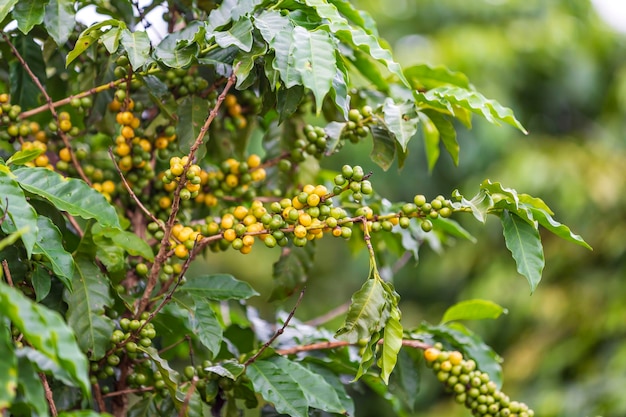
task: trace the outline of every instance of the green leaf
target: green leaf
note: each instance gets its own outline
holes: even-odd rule
[[[293,247],[289,247],[283,248],[280,258],[274,263],[273,268],[274,287],[269,299],[269,301],[282,300],[293,294],[299,287],[305,283],[308,277],[308,273],[313,265],[313,260],[315,252],[315,245],[307,245],[303,248]]]
[[[215,36],[215,42],[222,48],[226,48],[233,45],[246,52],[250,52],[253,42],[252,32],[253,28],[251,20],[248,18],[242,18],[233,24],[229,30],[222,32],[216,32],[212,34]]]
[[[42,94],[38,87],[33,81],[30,75],[22,65],[16,60],[10,61],[10,94],[12,104],[18,104],[24,109],[32,108],[39,105]],[[25,36],[18,33],[12,40],[13,44],[18,52],[28,64],[30,69],[45,88],[48,77],[46,73],[46,65],[44,61],[42,49],[40,45],[36,43],[32,35]]]
[[[0,314],[8,317],[16,328],[23,334],[25,338],[32,346],[65,371],[69,376],[74,385],[78,386],[86,397],[90,397],[91,393],[88,372],[88,361],[77,345],[74,333],[58,313],[32,301],[26,297],[20,292],[0,281]]]
[[[68,385],[74,385],[71,375],[58,363],[52,360],[41,352],[29,347],[24,347],[15,351],[19,359],[25,359],[35,366],[38,372],[43,372],[49,375],[53,375],[58,380]]]
[[[540,208],[531,207],[530,210],[535,220],[541,225],[551,232],[567,241],[577,244],[591,250],[593,248],[579,235],[575,234],[565,225],[558,222],[546,211]]]
[[[543,210],[552,216],[554,213],[546,203],[540,198],[531,196],[523,193],[518,193],[519,203],[524,203],[526,206]]]
[[[223,338],[223,333],[222,328],[218,320],[209,303],[209,300],[203,297],[197,296],[193,297],[194,303],[194,308],[189,311],[189,317],[190,327],[194,334],[198,335],[198,339],[210,352],[214,358],[219,353]]]
[[[72,278],[74,274],[75,268],[74,260],[71,254],[65,250],[61,233],[54,223],[47,217],[43,216],[39,216],[37,220],[39,230],[36,243],[33,249],[33,254],[39,254],[44,256],[43,264],[51,269],[68,290],[72,291]]]
[[[357,70],[379,90],[384,92],[388,91],[389,87],[388,83],[381,71],[380,65],[368,54],[358,49],[354,49],[350,54],[344,56]]]
[[[290,374],[283,369],[271,362],[263,360],[259,360],[250,364],[246,369],[246,374],[250,379],[254,388],[266,401],[271,402],[279,413],[287,414],[292,417],[308,417],[308,405],[306,397],[297,381],[294,380]]]
[[[293,29],[293,25],[288,17],[284,16],[279,12],[274,10],[264,10],[259,15],[254,18],[254,25],[259,31],[266,42],[271,45],[278,33],[289,27]]]
[[[28,162],[32,161],[44,152],[42,149],[29,149],[27,150],[22,150],[18,151],[11,156],[6,162],[7,165],[23,165]]]
[[[0,412],[3,412],[10,407],[16,395],[16,391],[18,382],[18,363],[13,344],[11,340],[11,334],[10,330],[6,325],[1,314],[0,317],[0,351],[4,354],[0,363]]]
[[[391,373],[396,365],[398,358],[398,354],[402,346],[403,334],[403,328],[400,322],[400,311],[396,305],[391,310],[391,314],[385,325],[383,336],[382,352],[378,364],[381,370],[381,377],[386,384],[388,384]]]
[[[296,85],[288,89],[283,88],[279,89],[276,93],[277,100],[276,109],[279,113],[279,122],[282,122],[292,115],[297,109],[304,96],[304,88],[300,85]]]
[[[171,68],[183,68],[187,67],[191,64],[198,54],[199,46],[197,41],[199,37],[204,38],[205,32],[205,27],[199,22],[193,22],[180,31],[168,34],[159,44],[156,48],[155,54],[163,63]]]
[[[33,365],[27,358],[20,356],[18,359],[18,374],[19,376],[18,385],[23,394],[25,402],[31,406],[35,415],[44,416],[48,415],[48,405],[45,399],[45,392],[40,378],[35,367]],[[4,383],[0,382],[0,386],[6,386]],[[2,405],[0,403],[0,409],[2,409]]]
[[[362,376],[366,374],[370,367],[373,365],[376,358],[376,354],[378,349],[378,343],[381,338],[380,332],[373,332],[370,339],[368,340],[361,353],[361,358],[358,369],[352,382],[359,380]]]
[[[195,297],[203,297],[212,300],[218,301],[236,299],[236,300],[247,299],[253,296],[259,295],[247,282],[236,280],[233,276],[226,274],[216,274],[212,275],[195,276],[188,279],[185,285],[177,291],[189,294]]]
[[[121,42],[126,51],[133,70],[139,70],[148,60],[150,55],[151,45],[148,35],[145,31],[138,31],[132,32],[126,29],[122,31]]]
[[[429,220],[433,223],[434,228],[443,232],[448,235],[466,239],[474,243],[476,242],[476,238],[472,235],[456,221],[448,218],[444,218],[440,216],[438,218]]]
[[[49,0],[49,2],[45,8],[44,23],[48,32],[58,46],[65,44],[75,26],[75,19],[74,0]]]
[[[110,54],[116,53],[119,47],[120,40],[122,33],[124,29],[120,27],[113,27],[104,33],[100,38],[102,43]]]
[[[505,199],[513,206],[514,210],[518,210],[519,206],[519,198],[516,190],[509,188],[504,187],[501,183],[497,182],[493,183],[487,178],[481,185],[481,189],[488,191],[492,198],[498,200]]]
[[[297,25],[293,31],[294,43],[294,60],[290,62],[296,65],[296,69],[301,76],[303,85],[310,90],[311,90],[315,98],[316,106],[316,113],[319,115],[323,102],[324,98],[331,88],[336,73],[337,67],[335,56],[335,45],[326,31],[322,30],[309,31]]]
[[[409,410],[414,411],[420,389],[420,373],[421,369],[419,366],[422,356],[421,351],[410,349],[400,349],[398,356],[398,361],[389,382],[389,391],[401,400]]]
[[[292,361],[280,356],[273,356],[269,361],[288,374],[295,380],[305,396],[308,404],[311,407],[332,413],[342,414],[346,411],[339,398],[337,391],[320,375],[313,372],[299,363]]]
[[[501,218],[506,246],[511,252],[517,266],[517,271],[522,275],[526,277],[533,293],[541,278],[542,271],[545,263],[544,259],[543,250],[538,230],[518,216],[509,212],[507,209],[502,212]]]
[[[1,212],[8,215],[0,226],[5,233],[14,233],[19,231],[21,239],[29,257],[32,253],[33,248],[36,243],[38,230],[37,219],[37,214],[33,207],[28,203],[23,192],[19,187],[17,182],[13,180],[10,175],[0,170],[0,204]]]
[[[464,197],[456,190],[453,191],[453,197],[460,200],[460,201],[452,203],[453,207],[457,209],[462,208],[468,208],[477,220],[483,223],[486,223],[486,216],[488,212],[493,206],[493,201],[490,195],[482,188],[471,200],[468,200]]]
[[[139,346],[139,350],[145,353],[154,363],[163,377],[163,379],[173,401],[178,402],[177,406],[181,406],[182,402],[176,397],[180,376],[176,371],[171,368],[168,362],[160,357],[158,351],[153,347],[144,348]]]
[[[444,66],[433,66],[426,64],[418,64],[404,69],[404,73],[413,89],[422,91],[431,89],[445,85],[451,85],[467,89],[471,88],[469,81],[464,73],[452,71]]]
[[[370,129],[373,139],[373,147],[370,156],[371,160],[378,165],[384,170],[388,170],[391,166],[395,157],[396,151],[396,141],[395,136],[386,126],[372,125]]]
[[[17,4],[18,0],[4,0],[0,2],[0,21],[4,21],[4,20],[8,15],[16,4]]]
[[[233,360],[227,360],[219,363],[219,365],[215,365],[204,369],[208,372],[214,373],[220,376],[235,380],[245,371],[245,366],[242,364]]]
[[[456,130],[450,118],[438,112],[430,110],[423,111],[434,124],[439,133],[439,137],[445,148],[452,158],[454,164],[458,166],[459,162],[459,156],[460,148],[456,136]]]
[[[427,157],[428,169],[431,173],[439,157],[440,153],[439,145],[440,139],[439,131],[430,118],[423,113],[419,112],[419,118],[421,122],[424,140],[426,157]]]
[[[406,151],[408,143],[416,133],[419,120],[415,108],[415,104],[411,102],[405,102],[396,104],[392,98],[387,98],[384,103],[383,110],[385,124],[394,135],[396,140],[400,145],[403,151]]]
[[[79,254],[76,260],[76,269],[72,282],[73,292],[65,291],[64,300],[68,304],[67,319],[68,323],[74,330],[77,336],[79,345],[92,361],[96,361],[104,357],[109,343],[110,338],[115,326],[112,320],[105,315],[105,307],[112,305],[113,301],[109,293],[108,279],[93,262],[90,258]]]
[[[18,2],[13,10],[13,16],[17,23],[18,28],[25,34],[29,33],[35,25],[42,23],[44,17],[45,1],[23,0]]]
[[[449,307],[444,314],[441,320],[440,324],[444,324],[451,321],[467,320],[497,319],[502,313],[507,314],[508,310],[493,302],[488,300],[476,299],[472,299],[459,302]]]
[[[73,216],[77,216],[86,219],[95,219],[101,226],[120,228],[119,220],[114,207],[106,200],[102,194],[87,185],[84,181],[72,178],[65,178],[53,171],[43,168],[24,167],[13,171],[20,185],[24,189],[51,202],[57,209],[67,212]]]
[[[295,60],[295,43],[294,34],[295,28],[291,27],[287,27],[276,35],[270,46],[275,52],[275,58],[272,62],[273,68],[277,70],[286,88],[290,88],[297,85],[301,85],[302,81],[300,73],[297,69],[297,64]]]
[[[92,233],[94,237],[94,242],[98,244],[101,237],[105,238],[110,241],[112,245],[128,253],[133,256],[140,256],[149,261],[154,261],[154,255],[151,247],[146,241],[135,234],[131,232],[109,227],[103,227],[99,224],[94,224],[92,228]]]
[[[31,281],[35,292],[35,301],[39,302],[45,298],[49,294],[51,287],[51,276],[47,269],[39,265],[35,265],[35,268],[31,277]]]
[[[445,86],[428,90],[423,96],[430,102],[439,102],[445,105],[450,105],[457,106],[483,116],[488,122],[498,125],[503,122],[515,127],[525,134],[528,132],[515,117],[512,110],[503,106],[496,101],[488,99],[478,92],[459,87],[451,86]]]
[[[98,40],[100,33],[94,33],[94,31],[84,31],[79,37],[75,44],[73,49],[67,54],[66,59],[66,67],[67,67],[93,44]]]
[[[178,106],[177,111],[179,122],[176,127],[176,131],[178,140],[179,148],[182,153],[188,154],[196,139],[199,135],[202,127],[209,114],[208,101],[195,95],[191,95],[183,98],[178,101]],[[206,151],[206,146],[200,146],[196,155],[198,159],[202,159]],[[202,140],[205,145],[210,138],[207,133]]]
[[[355,343],[364,338],[369,339],[372,333],[378,331],[383,327],[384,323],[381,323],[382,313],[387,303],[385,295],[385,290],[379,279],[372,278],[366,281],[358,291],[353,294],[351,304],[344,325],[336,332],[335,336],[351,343]]]

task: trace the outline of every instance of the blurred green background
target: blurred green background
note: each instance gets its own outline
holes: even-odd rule
[[[532,296],[526,280],[516,273],[514,263],[505,247],[499,222],[492,217],[484,227],[468,217],[459,219],[479,240],[476,244],[460,240],[439,254],[423,246],[417,266],[411,262],[395,273],[394,282],[402,297],[403,323],[408,329],[424,320],[436,323],[448,305],[464,299],[485,297],[509,309],[509,314],[491,322],[469,323],[504,359],[504,392],[533,406],[538,417],[602,416],[621,417],[626,415],[626,255],[626,33],[618,33],[601,20],[589,0],[360,0],[356,6],[370,12],[401,63],[406,66],[417,63],[442,64],[466,74],[479,91],[512,109],[531,134],[525,136],[510,127],[496,127],[475,118],[472,131],[459,126],[460,166],[456,168],[444,153],[432,174],[428,174],[421,140],[412,140],[406,166],[400,172],[395,165],[385,174],[368,159],[371,143],[348,146],[324,165],[334,169],[345,163],[359,163],[372,172],[375,190],[392,201],[409,200],[418,192],[433,198],[438,194],[449,196],[454,188],[471,197],[485,178],[544,199],[556,213],[556,218],[584,237],[594,249],[593,253],[545,234],[546,266],[541,284]],[[296,317],[308,320],[346,302],[368,274],[368,260],[363,251],[353,256],[347,244],[326,238],[321,243],[304,301]],[[271,293],[271,264],[279,253],[258,249],[243,262],[238,254],[210,255],[211,268],[247,279],[266,297]],[[418,406],[412,417],[466,416],[470,413],[447,397],[425,371]],[[357,416],[392,416],[391,407],[383,400],[364,393],[358,399]],[[333,331],[342,323],[342,316],[328,323]],[[290,309],[293,299],[275,307]]]

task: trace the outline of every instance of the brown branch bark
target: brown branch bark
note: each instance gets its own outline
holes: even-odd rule
[[[47,378],[44,373],[39,373],[39,376],[42,382],[44,389],[45,396],[49,406],[52,417],[56,417],[58,414],[56,406],[54,402],[53,394],[48,382]]]
[[[320,342],[304,345],[296,346],[288,348],[276,350],[276,353],[280,355],[290,355],[309,351],[342,348],[353,344],[352,343],[345,341],[329,341],[325,342]],[[417,340],[404,339],[402,342],[402,346],[425,350],[432,346],[428,344]],[[378,344],[384,344],[384,339],[379,339]]]

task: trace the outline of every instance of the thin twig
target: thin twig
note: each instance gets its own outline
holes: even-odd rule
[[[244,364],[244,366],[248,366],[256,360],[280,335],[282,335],[285,329],[294,315],[296,310],[300,304],[303,298],[306,289],[306,285],[301,291],[298,299],[285,321],[281,328],[277,330],[274,334],[261,348],[258,352],[247,360]]]
[[[191,384],[186,393],[183,404],[182,405],[178,415],[179,417],[183,417],[185,414],[192,396],[196,388],[196,384],[198,383],[199,379],[197,376],[194,376],[191,381]]]
[[[137,393],[152,391],[154,390],[154,387],[150,386],[146,386],[146,387],[137,388],[133,389],[127,389],[111,392],[102,396],[104,398],[108,398],[113,397],[130,394]]]
[[[151,212],[145,207],[136,195],[132,189],[127,181],[116,160],[111,148],[109,148],[108,151],[110,157],[113,162],[115,168],[119,175],[122,180],[124,186],[128,192],[131,197],[144,213],[149,217],[156,223],[161,227],[161,229],[165,230],[165,227],[161,221]]]
[[[92,389],[94,393],[94,396],[100,412],[105,412],[106,408],[100,387],[98,383],[94,383],[96,384],[92,384]]]
[[[56,417],[58,414],[56,406],[54,402],[53,394],[48,382],[47,378],[45,374],[41,372],[39,376],[42,382],[44,389],[45,396],[49,406],[52,417]]]
[[[283,349],[276,350],[276,353],[280,355],[290,355],[308,351],[332,349],[340,348],[352,345],[352,343],[345,341],[328,341],[326,342],[319,342],[306,345],[301,345]],[[404,339],[402,342],[402,346],[425,350],[431,347],[431,345],[416,340]],[[378,344],[384,344],[384,339],[379,339]]]
[[[14,286],[11,275],[7,260],[5,259],[3,260],[2,261],[2,265],[5,277],[9,286],[12,287]]]
[[[6,33],[2,32],[2,36],[24,69],[43,95],[46,101],[46,105],[49,109],[57,124],[57,132],[68,150],[73,164],[79,175],[87,184],[91,185],[91,182],[85,174],[75,154],[72,149],[68,138],[64,131],[60,129],[58,113],[57,113],[51,98],[37,77],[32,71],[27,63],[12,43]]]

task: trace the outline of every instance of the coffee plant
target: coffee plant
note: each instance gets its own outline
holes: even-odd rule
[[[493,124],[507,124],[526,133],[511,110],[477,92],[463,74],[442,67],[423,65],[401,68],[378,35],[374,19],[345,0],[253,0],[137,2],[126,1],[2,0],[0,126],[0,345],[0,412],[4,415],[140,415],[239,416],[248,408],[255,415],[355,415],[348,384],[364,384],[391,402],[400,416],[413,408],[420,374],[430,367],[452,398],[478,416],[533,417],[532,407],[502,392],[501,358],[461,321],[499,317],[505,310],[489,300],[465,300],[448,308],[440,323],[404,329],[392,277],[381,272],[393,257],[416,256],[424,242],[436,248],[453,239],[475,239],[455,219],[468,214],[483,224],[490,215],[501,219],[505,244],[533,292],[539,283],[544,265],[540,228],[588,249],[587,242],[557,221],[544,201],[486,179],[472,198],[455,189],[447,196],[424,196],[416,183],[411,201],[390,201],[370,181],[372,174],[357,160],[335,172],[320,168],[322,160],[361,142],[372,142],[371,161],[387,171],[394,162],[402,169],[412,138],[422,139],[430,172],[444,149],[458,164],[457,126],[471,127],[473,113]],[[308,276],[316,249],[330,239],[350,240],[369,254],[369,275],[352,297],[340,329],[302,323],[295,317],[306,286],[316,286],[316,278]],[[189,265],[199,258],[209,263],[216,252],[237,251],[242,258],[261,245],[281,253],[273,268],[274,290],[262,296],[276,301],[292,298],[289,313],[278,315],[277,323],[265,322],[245,300],[260,295],[251,284],[227,274],[188,274]],[[76,11],[93,5],[103,19],[87,26],[76,21]],[[161,38],[147,34],[158,9],[168,33]]]

